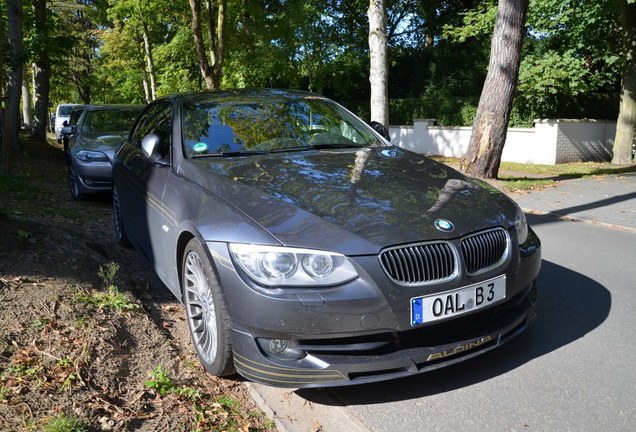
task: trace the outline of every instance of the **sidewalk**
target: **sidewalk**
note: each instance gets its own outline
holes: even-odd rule
[[[557,181],[555,185],[531,192],[509,194],[522,208],[526,213],[535,214],[545,214],[559,218],[600,224],[613,228],[636,233],[636,171],[627,173],[587,177],[575,179]]]

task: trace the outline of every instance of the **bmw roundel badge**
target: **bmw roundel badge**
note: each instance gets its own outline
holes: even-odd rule
[[[434,221],[434,223],[435,227],[439,230],[443,232],[450,232],[454,229],[454,225],[449,221],[445,219],[438,219]]]

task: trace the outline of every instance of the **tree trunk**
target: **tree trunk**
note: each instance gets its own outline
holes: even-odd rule
[[[91,104],[91,90],[90,86],[85,83],[84,76],[89,77],[91,72],[90,71],[90,67],[86,67],[82,70],[71,71],[71,81],[75,84],[79,97],[83,104]]]
[[[225,55],[225,45],[226,23],[226,0],[219,0],[218,4],[216,32],[216,40],[215,49],[216,53],[213,73],[214,79],[217,87],[220,87]]]
[[[632,162],[632,146],[634,142],[636,127],[636,3],[628,3],[627,0],[621,0],[621,12],[623,23],[623,43],[626,59],[626,66],[622,82],[621,100],[613,149],[613,155],[612,164],[628,164]]]
[[[505,141],[509,119],[518,78],[523,38],[525,31],[525,18],[529,0],[499,0],[496,21],[491,43],[489,66],[473,126],[468,150],[461,161],[461,169],[470,175],[483,178],[496,178],[498,173]]]
[[[51,69],[51,65],[47,47],[42,44],[36,54],[36,60],[33,65],[34,83],[35,113],[32,134],[35,137],[42,140],[46,139],[46,130],[49,120],[49,100]],[[34,3],[36,28],[43,32],[44,40],[48,40],[48,33],[46,13],[46,0],[35,0]]]
[[[210,64],[213,67],[216,62],[216,36],[215,34],[216,24],[214,20],[214,16],[219,12],[216,7],[212,5],[212,0],[206,0],[207,18],[207,30],[208,50],[209,54]]]
[[[208,61],[204,41],[202,34],[201,19],[201,7],[200,0],[189,0],[189,2],[192,14],[192,23],[193,37],[198,58],[200,71],[203,78],[208,89],[214,89],[218,87],[213,76],[213,71]]]
[[[34,119],[34,123],[32,133],[33,136],[39,139],[46,139],[46,131],[49,120],[49,99],[50,87],[51,67],[47,53],[41,53],[40,57],[33,67],[34,79],[35,112]]]
[[[150,102],[156,98],[157,81],[152,51],[152,48],[148,32],[148,28],[146,22],[142,19],[142,26],[144,45],[146,61],[148,70],[148,74],[150,81],[150,95],[151,99],[146,101]]]
[[[30,133],[33,123],[33,117],[32,102],[31,91],[29,81],[29,75],[27,71],[28,69],[23,64],[22,85],[22,120],[25,130]]]
[[[140,65],[141,68],[142,74],[142,81],[144,92],[145,98],[148,103],[153,100],[152,97],[151,87],[148,78],[148,74],[143,64]]]
[[[420,8],[422,11],[425,21],[426,31],[425,29],[425,34],[424,49],[432,49],[434,45],[435,37],[438,30],[438,25],[437,10],[438,4],[437,0],[420,0]]]
[[[0,70],[0,162],[2,165],[2,174],[6,176],[10,174],[9,165],[9,156],[8,141],[6,140],[5,125],[5,93],[4,73]],[[5,54],[5,38],[4,25],[0,25],[0,65],[4,65]],[[5,2],[0,3],[0,15],[5,15],[4,8]]]
[[[369,77],[371,88],[371,121],[376,121],[387,127],[389,125],[388,92],[387,45],[386,26],[387,24],[385,0],[370,0],[369,7],[367,13],[369,21],[369,37],[368,37],[370,53],[370,72]]]
[[[22,150],[19,139],[20,121],[19,109],[23,67],[23,57],[22,20],[23,16],[21,0],[7,0],[8,10],[8,29],[9,51],[9,72],[7,98],[8,97],[5,131],[7,139],[12,149],[16,151]]]

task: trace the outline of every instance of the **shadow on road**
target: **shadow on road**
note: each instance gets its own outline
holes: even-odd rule
[[[541,273],[538,280],[540,292],[539,306],[539,315],[526,332],[506,345],[478,357],[443,369],[392,381],[332,389],[302,389],[295,391],[299,396],[312,402],[328,405],[360,405],[413,399],[446,392],[469,386],[504,374],[534,359],[542,356],[580,339],[601,325],[608,316],[611,308],[611,294],[607,289],[595,281],[579,273],[544,260]]]
[[[636,192],[632,192],[626,194],[614,196],[588,203],[557,209],[551,210],[550,213],[553,216],[547,215],[543,216],[529,216],[528,219],[531,225],[534,225],[549,222],[555,222],[554,216],[567,216],[573,214],[604,207],[636,199]]]

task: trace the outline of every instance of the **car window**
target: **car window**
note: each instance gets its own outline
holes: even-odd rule
[[[379,144],[377,139],[367,126],[336,104],[324,99],[315,97],[293,98],[270,98],[246,100],[189,102],[184,104],[182,117],[184,152],[188,157],[195,157],[199,155],[249,151],[269,151],[288,148],[307,147],[324,144],[332,145],[370,146]]]
[[[154,134],[158,136],[160,140],[160,149],[161,153],[165,158],[169,153],[172,136],[172,116],[171,105],[167,103],[156,103],[147,110],[140,119],[133,134],[131,144],[140,148],[142,139],[149,134]]]
[[[87,110],[81,127],[83,132],[126,132],[132,127],[139,113],[140,109],[134,108],[121,108],[121,109]]]
[[[72,125],[77,125],[82,113],[86,109],[82,107],[81,108],[75,107],[72,111],[70,115],[70,117],[68,123]]]

